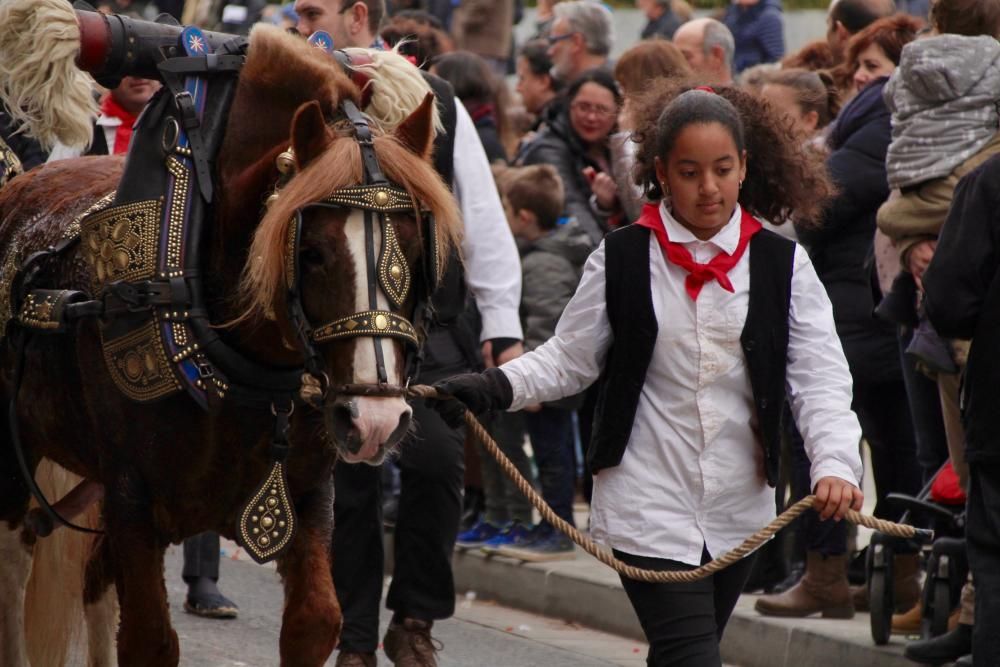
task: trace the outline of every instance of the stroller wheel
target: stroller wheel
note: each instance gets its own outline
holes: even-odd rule
[[[932,594],[933,598],[933,612],[931,620],[930,634],[935,637],[944,634],[948,629],[948,622],[952,607],[951,603],[950,586],[948,580],[938,579],[934,581]]]
[[[894,606],[893,575],[892,569],[893,559],[893,549],[888,543],[876,542],[874,538],[868,553],[868,585],[870,609],[870,627],[873,640],[877,646],[887,644],[891,635],[892,621]]]

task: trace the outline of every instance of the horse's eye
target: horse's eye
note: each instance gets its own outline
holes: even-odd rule
[[[301,250],[299,256],[300,265],[305,266],[319,266],[323,264],[323,256],[317,249],[308,247]]]

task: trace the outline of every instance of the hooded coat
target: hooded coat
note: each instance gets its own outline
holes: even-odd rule
[[[756,4],[748,6],[731,5],[727,8],[723,22],[729,29],[733,35],[735,46],[733,70],[736,74],[748,68],[759,64],[776,62],[784,56],[785,52],[783,13],[780,0],[760,0]]]
[[[565,307],[575,292],[582,274],[583,265],[595,246],[588,235],[583,231],[575,220],[571,219],[536,241],[520,244],[522,264],[522,295],[520,312],[524,331],[524,344],[527,351],[539,346],[553,336],[556,325]]]
[[[885,101],[892,114],[892,141],[887,152],[887,173],[890,187],[902,189],[951,174],[958,166],[983,149],[1000,129],[1000,44],[992,37],[945,34],[912,42],[904,46],[899,64],[885,88]]]

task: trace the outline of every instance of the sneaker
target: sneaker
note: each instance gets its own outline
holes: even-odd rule
[[[489,540],[495,537],[501,532],[501,528],[487,521],[480,520],[470,528],[460,533],[457,538],[456,542],[456,546],[463,549],[467,549],[480,547]]]
[[[544,562],[576,559],[575,546],[572,540],[562,533],[550,528],[546,534],[539,535],[536,539],[525,545],[511,545],[501,546],[497,551],[498,555],[519,559],[528,562]]]
[[[497,552],[500,547],[509,546],[524,546],[534,539],[534,527],[529,527],[516,521],[509,524],[494,537],[484,542],[480,548],[484,552],[492,554]]]

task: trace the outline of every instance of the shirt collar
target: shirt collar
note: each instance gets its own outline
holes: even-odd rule
[[[735,207],[733,213],[726,225],[710,239],[706,241],[699,239],[689,230],[678,222],[671,213],[665,202],[661,202],[660,213],[668,236],[671,241],[683,244],[696,243],[709,243],[730,255],[734,253],[738,246],[740,240],[742,211],[739,203]]]

